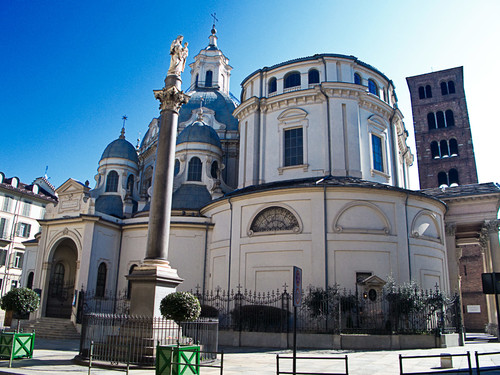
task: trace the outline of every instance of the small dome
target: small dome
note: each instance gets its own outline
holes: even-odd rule
[[[136,163],[139,162],[136,150],[134,146],[129,142],[123,138],[119,138],[110,143],[106,148],[101,156],[101,160],[114,157],[117,158],[122,158],[130,160]]]
[[[188,126],[178,135],[176,144],[179,144],[187,142],[196,142],[210,144],[222,149],[221,141],[215,130],[211,127],[207,125],[200,121],[195,121],[194,123]]]

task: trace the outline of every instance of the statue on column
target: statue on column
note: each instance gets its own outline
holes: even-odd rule
[[[172,75],[179,76],[184,71],[185,65],[186,60],[188,55],[188,43],[186,42],[182,45],[183,40],[183,36],[179,35],[172,43],[170,49],[170,53],[171,57],[170,62],[170,66],[168,70],[167,75]]]

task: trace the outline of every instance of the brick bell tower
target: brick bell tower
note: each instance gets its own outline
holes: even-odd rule
[[[472,139],[463,81],[463,66],[406,78],[410,90],[417,154],[419,173],[420,189],[450,186],[474,184],[478,182]]]

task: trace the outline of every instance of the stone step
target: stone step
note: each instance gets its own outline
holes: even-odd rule
[[[72,322],[66,319],[52,318],[39,318],[39,319],[21,322],[21,329],[26,332],[35,331],[37,337],[43,338],[64,339],[79,339],[80,336]]]

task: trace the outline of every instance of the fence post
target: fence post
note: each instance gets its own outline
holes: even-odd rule
[[[403,367],[402,360],[402,356],[403,355],[399,354],[399,363],[400,371],[400,375],[403,375]]]
[[[91,373],[92,361],[93,351],[94,343],[92,340],[90,346],[89,360],[88,375],[92,374]]]
[[[475,351],[476,366],[477,374],[478,375],[480,375],[480,370],[479,359],[479,355],[477,351]]]
[[[276,357],[276,364],[277,368],[276,373],[278,375],[280,375],[279,364],[279,354],[277,354]]]

